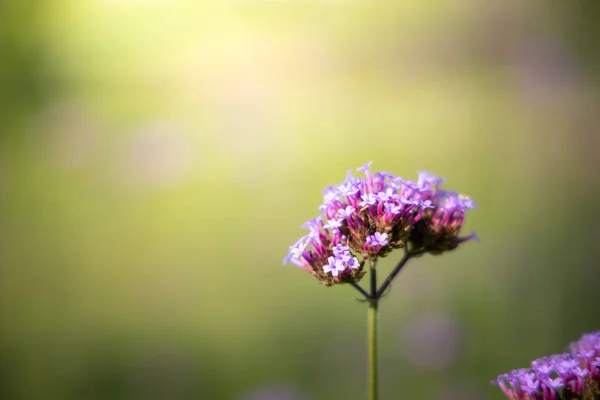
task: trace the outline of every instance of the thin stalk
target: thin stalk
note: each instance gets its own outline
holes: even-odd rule
[[[368,262],[369,264],[370,286],[370,288],[371,298],[376,298],[377,290],[377,276],[376,265],[377,261],[378,260],[369,258]]]
[[[377,291],[376,289],[375,298],[380,299],[383,294],[400,271],[408,261],[415,254],[410,253],[406,247],[405,254],[403,258],[399,262],[386,279]]]
[[[369,363],[369,391],[368,400],[378,400],[378,364],[377,360],[378,356],[377,351],[377,321],[378,299],[374,298],[370,299],[370,303],[368,311],[368,341]]]
[[[353,280],[352,279],[349,283],[358,291],[367,299],[371,298],[370,297],[370,296],[358,283]]]
[[[376,260],[369,259],[369,273],[371,278],[370,283],[371,294],[369,299],[368,320],[368,342],[369,364],[369,400],[378,400],[378,362],[377,339],[377,317],[379,297],[377,295],[377,285],[376,264]]]

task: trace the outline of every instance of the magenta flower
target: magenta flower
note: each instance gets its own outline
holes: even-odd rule
[[[291,247],[283,263],[290,262],[305,269],[327,285],[348,282],[357,282],[364,275],[363,266],[366,260],[385,256],[393,250],[410,246],[415,255],[426,253],[438,254],[456,248],[459,243],[475,238],[474,234],[460,238],[459,233],[464,219],[465,211],[475,205],[465,196],[441,190],[443,179],[421,171],[417,183],[406,181],[387,172],[370,172],[371,161],[357,169],[364,174],[364,178],[355,178],[350,171],[343,183],[327,187],[324,191],[323,202],[319,208],[323,215],[309,221],[302,226],[310,232]],[[348,248],[344,268],[328,259],[332,256],[340,261],[333,248],[341,245]]]

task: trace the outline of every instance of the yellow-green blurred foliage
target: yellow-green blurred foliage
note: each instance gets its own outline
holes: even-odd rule
[[[373,167],[412,179],[418,169],[448,177],[447,186],[472,196],[479,208],[468,214],[466,229],[477,229],[482,243],[469,243],[451,254],[414,260],[400,275],[380,308],[381,393],[384,399],[500,399],[500,390],[488,384],[500,372],[526,365],[533,358],[560,351],[583,332],[600,328],[599,134],[596,7],[589,1],[378,0],[188,0],[0,0],[0,399],[362,399],[365,393],[365,305],[352,300],[355,291],[345,286],[325,288],[303,270],[280,264],[289,247],[302,233],[300,224],[316,215],[322,188],[343,180],[346,171],[374,159]],[[388,270],[401,255],[396,253],[381,263]]]

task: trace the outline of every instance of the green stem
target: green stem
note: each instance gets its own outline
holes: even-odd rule
[[[370,295],[357,283],[353,280],[352,279],[349,283],[358,291],[362,294],[365,298],[366,299],[370,298]]]
[[[378,299],[382,296],[388,287],[389,287],[393,280],[408,261],[412,257],[421,253],[413,253],[409,252],[408,247],[405,247],[405,254],[403,258],[399,262],[389,275],[376,293],[374,297]]]
[[[378,359],[377,350],[377,321],[378,299],[370,299],[370,303],[368,311],[368,341],[369,363],[369,393],[368,400],[377,400],[378,396],[378,366],[377,357]]]
[[[370,284],[371,293],[369,298],[368,321],[368,341],[369,363],[369,400],[377,400],[378,396],[378,365],[377,342],[377,315],[379,299],[377,295],[377,286],[376,263],[376,259],[369,259],[369,271],[371,279]]]

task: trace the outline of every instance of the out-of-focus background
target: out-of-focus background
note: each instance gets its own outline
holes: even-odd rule
[[[350,286],[323,287],[307,273],[281,261],[321,202],[321,189],[344,179],[346,171],[374,159],[373,168],[413,179],[419,169],[447,177],[446,187],[471,195],[479,207],[468,214],[465,233],[474,228],[482,239],[449,254],[411,261],[381,305],[380,362],[382,399],[501,400],[501,391],[488,383],[500,373],[526,365],[534,358],[561,351],[583,332],[600,329],[599,272],[600,249],[598,11],[594,1],[246,0],[216,1],[70,0],[0,0],[0,399],[211,399],[262,400],[364,399],[366,306],[353,300]],[[400,253],[384,260],[382,269],[392,268]]]

